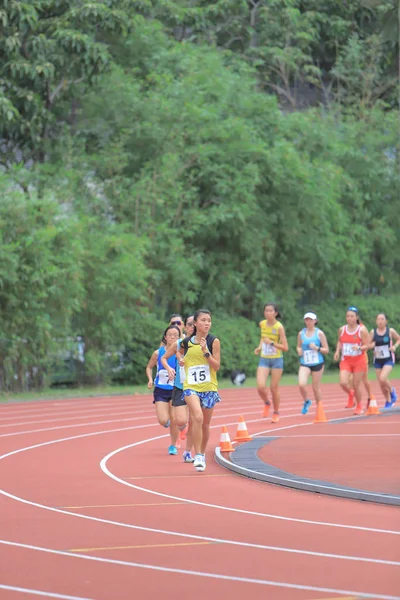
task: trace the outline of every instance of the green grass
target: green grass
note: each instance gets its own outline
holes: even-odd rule
[[[123,385],[125,386],[117,385],[113,386],[109,385],[103,385],[105,386],[72,388],[51,388],[35,392],[11,393],[0,393],[0,403],[15,402],[24,402],[42,400],[58,400],[71,398],[86,397],[111,396],[141,394],[150,393],[146,385],[135,386]],[[339,383],[339,371],[332,372],[326,372],[323,376],[323,383]],[[283,375],[281,385],[297,385],[297,375]],[[219,383],[220,390],[227,389],[238,388],[228,379],[222,379]],[[246,378],[244,388],[256,388],[256,378]],[[400,365],[396,365],[391,374],[391,379],[400,379]],[[372,382],[377,379],[373,368],[370,368],[369,373],[369,378]]]

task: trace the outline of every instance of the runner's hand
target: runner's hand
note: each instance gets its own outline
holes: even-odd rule
[[[176,374],[175,370],[173,368],[169,367],[167,370],[168,374],[168,377],[169,381],[174,381]]]
[[[150,390],[153,386],[153,382],[152,378],[151,380],[149,379],[147,386]]]
[[[200,346],[203,353],[206,353],[204,352],[208,351],[206,339],[203,336],[200,341]]]
[[[254,350],[254,354],[257,355],[260,353],[260,348],[258,347]]]

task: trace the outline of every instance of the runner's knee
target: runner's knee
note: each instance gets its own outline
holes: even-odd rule
[[[187,418],[183,415],[178,415],[176,418],[176,423],[178,427],[179,428],[183,428],[187,423]]]
[[[196,412],[193,416],[192,414],[192,421],[198,425],[202,426],[203,424],[203,415],[201,411],[200,412]]]

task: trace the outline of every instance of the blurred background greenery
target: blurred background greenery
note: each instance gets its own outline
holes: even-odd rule
[[[214,312],[213,332],[222,339],[222,377],[239,368],[252,378],[257,362],[254,353],[265,301],[279,303],[291,350],[285,358],[285,373],[295,373],[298,361],[294,348],[305,310],[315,310],[332,350],[348,304],[356,304],[367,327],[372,329],[377,312],[385,311],[395,329],[400,323],[400,205],[398,101],[398,24],[394,0],[217,0],[111,0],[95,2],[51,0],[4,1],[0,14],[0,388],[3,394],[66,385],[142,384],[146,362],[158,344],[171,312],[189,313],[202,306]]]

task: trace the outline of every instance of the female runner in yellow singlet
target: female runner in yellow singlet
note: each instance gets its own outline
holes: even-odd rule
[[[204,471],[206,467],[205,452],[209,437],[209,428],[215,405],[221,401],[218,391],[217,372],[220,368],[220,340],[209,333],[212,323],[210,310],[200,309],[194,313],[194,334],[184,339],[178,351],[181,355],[184,363],[185,373],[185,380],[183,386],[183,392],[186,403],[189,408],[192,425],[192,439],[195,451],[195,457],[193,465],[197,471]],[[175,370],[169,366],[168,371],[171,380],[175,375]]]
[[[280,396],[279,389],[279,384],[283,371],[284,362],[283,357],[283,353],[288,351],[288,345],[284,328],[282,324],[278,319],[280,316],[277,307],[274,303],[267,303],[264,307],[264,313],[265,319],[260,322],[259,326],[261,330],[261,337],[259,345],[255,350],[256,355],[260,354],[259,364],[257,370],[257,391],[264,403],[264,411],[263,416],[267,417],[269,412],[270,402],[268,398],[267,382],[269,374],[271,375],[271,381],[270,385],[274,410],[273,409],[272,423],[277,423],[279,420]]]

